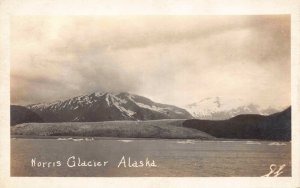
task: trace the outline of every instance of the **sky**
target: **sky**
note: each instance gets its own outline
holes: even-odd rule
[[[93,16],[55,16],[51,17],[43,16],[16,16],[11,19],[11,103],[23,105],[65,99],[98,91],[111,92],[127,92],[144,96],[158,102],[180,106],[196,102],[208,97],[239,98],[250,103],[271,106],[287,106],[291,104],[290,19],[289,15],[240,16],[233,16]]]

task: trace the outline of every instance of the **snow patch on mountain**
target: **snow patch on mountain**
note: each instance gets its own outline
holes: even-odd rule
[[[163,108],[159,108],[159,107],[153,105],[153,106],[146,105],[142,103],[136,102],[136,104],[142,108],[144,108],[159,112],[163,112],[164,113],[165,112]]]
[[[106,100],[109,106],[112,104],[114,106],[121,111],[123,116],[131,117],[136,113],[132,111],[123,107],[122,105],[127,103],[127,101],[118,97],[115,96],[111,94],[107,94]]]

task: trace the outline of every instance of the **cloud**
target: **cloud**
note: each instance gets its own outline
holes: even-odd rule
[[[278,16],[140,16],[82,17],[42,17],[38,16],[16,17],[12,20],[12,38],[11,94],[13,103],[26,104],[65,98],[100,90],[105,91],[126,91],[143,95],[151,98],[156,101],[180,105],[196,101],[209,96],[232,96],[246,99],[250,102],[271,104],[275,102],[284,105],[290,105],[290,17],[286,15]]]

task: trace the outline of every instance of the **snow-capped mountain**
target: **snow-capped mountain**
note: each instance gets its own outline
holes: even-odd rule
[[[245,101],[241,99],[225,99],[218,97],[212,97],[210,98],[205,98],[197,102],[187,105],[184,107],[188,112],[192,114],[194,118],[212,120],[223,120],[231,118],[241,114],[252,114],[269,115],[283,110],[283,108],[277,107],[262,107],[262,106],[250,103],[250,104]]]
[[[67,122],[71,121],[80,122],[88,122],[122,120],[144,120],[167,119],[182,119],[193,118],[186,110],[170,105],[162,104],[154,102],[147,98],[140,96],[123,92],[119,93],[105,92],[96,92],[89,95],[80,96],[65,100],[48,103],[44,103],[29,105],[27,107],[41,116],[45,122]]]

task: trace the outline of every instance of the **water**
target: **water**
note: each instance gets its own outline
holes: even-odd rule
[[[156,140],[146,139],[120,139],[100,138],[88,139],[82,138],[68,139],[48,138],[44,139],[38,138],[33,139],[23,138],[11,138],[11,176],[71,176],[94,177],[98,176],[107,177],[137,176],[162,177],[187,177],[191,176],[202,177],[257,177],[270,173],[270,164],[281,165],[285,165],[279,176],[291,176],[291,146],[290,142],[248,141],[211,141],[189,140],[172,140],[160,139]],[[86,161],[85,164],[100,164],[103,166],[74,166],[73,159],[80,158],[81,162]],[[144,167],[128,167],[128,158],[129,156],[132,164],[136,160],[140,165],[140,161],[144,162]],[[150,163],[155,163],[156,167],[145,167],[147,157]],[[126,162],[119,165],[124,155]],[[35,159],[35,163],[32,163],[32,159]],[[44,168],[42,165],[44,161]],[[103,164],[107,161],[106,165]]]

